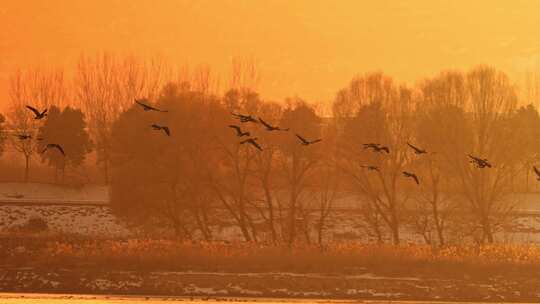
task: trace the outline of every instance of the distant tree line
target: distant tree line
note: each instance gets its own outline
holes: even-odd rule
[[[61,180],[66,168],[80,166],[89,152],[95,150],[104,181],[110,184],[114,211],[139,224],[172,230],[178,238],[213,240],[213,227],[225,221],[234,223],[246,241],[293,245],[296,241],[324,244],[325,233],[336,204],[345,200],[354,204],[366,232],[378,241],[400,244],[405,226],[419,235],[426,243],[438,246],[467,241],[491,243],[496,241],[496,234],[512,222],[517,192],[525,190],[537,179],[530,177],[540,150],[540,116],[533,106],[519,106],[517,89],[503,72],[487,66],[478,66],[467,72],[448,71],[424,80],[413,87],[397,83],[384,73],[370,73],[358,76],[336,94],[330,113],[299,98],[291,98],[279,103],[263,100],[255,90],[259,78],[253,64],[235,62],[231,84],[224,94],[218,93],[216,80],[206,68],[174,75],[163,63],[104,55],[92,58],[82,57],[69,90],[61,72],[30,71],[17,73],[11,79],[11,108],[0,120],[1,129],[11,131],[0,140],[2,150],[11,147],[24,158],[27,179],[32,158],[39,155],[42,161],[54,168],[56,180]],[[66,157],[55,154],[37,154],[43,149],[43,137],[65,145]],[[48,120],[35,122],[24,107],[28,102],[49,110]],[[260,122],[240,122],[232,113],[251,116],[287,130],[270,131]],[[143,111],[133,100],[146,97],[151,104],[168,112]],[[256,140],[262,150],[241,142],[245,140],[230,125],[238,126]],[[488,159],[494,167],[481,169],[470,163],[469,154]],[[369,142],[388,147],[389,153],[364,148]],[[169,127],[170,135],[152,129],[152,124]],[[303,145],[299,137],[323,140],[315,144]],[[419,185],[402,174],[411,171],[419,178]],[[15,134],[31,134],[32,140],[20,140]],[[424,149],[428,153],[416,153],[410,145]]]

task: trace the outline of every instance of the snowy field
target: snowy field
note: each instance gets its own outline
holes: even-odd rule
[[[107,186],[93,185],[87,185],[79,187],[67,187],[51,184],[25,183],[0,183],[0,206],[2,203],[17,204],[56,204],[60,203],[67,204],[94,204],[99,205],[108,204],[109,198]]]
[[[0,183],[0,232],[6,232],[25,224],[30,219],[35,217],[45,219],[51,233],[61,233],[75,234],[93,237],[125,237],[134,236],[134,232],[124,223],[113,215],[108,205],[109,196],[107,187],[92,185],[80,187],[64,187],[48,184],[38,184]],[[498,236],[498,241],[513,242],[540,243],[540,216],[535,213],[537,209],[537,194],[527,194],[520,197],[520,210],[532,210],[531,215],[521,215],[517,220],[512,231]],[[374,240],[368,236],[360,215],[356,215],[347,210],[334,211],[328,220],[327,229],[324,234],[325,240]],[[217,240],[223,240],[234,241],[243,239],[241,231],[230,221],[222,220],[228,217],[225,210],[217,210],[213,217],[219,218],[219,225],[212,226],[213,238]],[[402,235],[404,241],[422,243],[423,239],[405,226]],[[342,208],[353,207],[346,204],[337,207]]]
[[[0,205],[0,232],[7,232],[26,223],[29,219],[37,217],[46,220],[50,232],[62,234],[74,234],[93,237],[119,238],[134,236],[134,232],[124,223],[112,214],[110,208],[106,206],[62,205]],[[324,236],[326,240],[374,240],[366,235],[366,231],[358,217],[353,216],[349,213],[336,211],[329,220]],[[536,216],[527,217],[523,216],[516,220],[517,231],[510,232],[498,236],[498,241],[511,242],[540,243],[540,217]],[[241,231],[234,223],[221,221],[219,225],[212,226],[214,239],[232,241],[243,240]],[[423,242],[420,236],[413,233],[405,226],[402,235],[405,242]]]

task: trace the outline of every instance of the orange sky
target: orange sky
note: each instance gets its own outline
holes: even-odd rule
[[[287,96],[298,95],[312,101],[327,101],[357,73],[374,70],[382,70],[401,80],[411,82],[446,68],[466,68],[479,63],[486,63],[502,68],[510,73],[535,68],[540,48],[540,1],[508,0],[464,1],[452,0],[378,1],[252,0],[91,0],[16,0],[0,0],[0,104],[5,104],[7,97],[7,77],[16,67],[61,65],[68,68],[74,64],[81,53],[90,54],[103,51],[144,56],[161,56],[176,64],[208,64],[224,78],[228,76],[232,57],[252,57],[258,60],[262,76],[260,91],[263,96],[278,100]]]

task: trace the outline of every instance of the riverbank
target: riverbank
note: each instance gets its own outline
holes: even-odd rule
[[[415,301],[442,301],[533,302],[540,300],[540,276],[493,277],[489,278],[436,279],[432,278],[380,276],[367,272],[350,275],[311,273],[235,273],[213,272],[176,272],[156,271],[152,272],[70,269],[24,268],[0,269],[0,292],[26,292],[49,293],[129,295],[189,296],[194,297],[243,297],[311,299],[315,298],[336,299],[398,300]]]
[[[468,245],[439,248],[411,244],[396,246],[352,242],[330,243],[323,248],[307,244],[298,244],[293,247],[254,243],[190,242],[172,240],[136,239],[98,240],[48,236],[34,237],[4,238],[0,252],[0,292],[23,292],[91,294],[223,297],[359,299],[385,300],[462,301],[496,301],[532,302],[540,300],[540,247],[536,245],[499,244],[480,246]]]

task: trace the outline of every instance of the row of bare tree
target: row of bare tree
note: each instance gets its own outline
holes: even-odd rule
[[[118,210],[146,220],[163,219],[172,226],[179,236],[192,238],[196,233],[211,240],[212,228],[227,220],[234,222],[246,241],[268,241],[292,244],[299,240],[311,242],[314,231],[320,242],[329,217],[337,203],[346,203],[361,210],[362,219],[372,234],[381,242],[389,236],[392,243],[399,244],[404,227],[410,227],[431,244],[443,245],[457,238],[446,236],[459,225],[462,234],[480,242],[494,242],[494,235],[507,224],[516,202],[516,179],[528,175],[540,149],[539,136],[540,119],[534,107],[517,107],[516,90],[504,73],[481,65],[467,73],[444,72],[412,88],[396,84],[390,77],[377,73],[359,76],[337,94],[332,117],[320,117],[317,108],[297,99],[288,100],[283,104],[262,101],[256,93],[248,89],[232,89],[222,97],[184,88],[175,84],[167,84],[156,101],[159,107],[169,109],[170,113],[145,113],[134,107],[122,114],[113,127],[112,163],[116,164],[112,179],[113,201]],[[237,122],[230,113],[245,113],[291,130],[267,132],[260,124]],[[235,123],[259,139],[263,152],[241,143],[235,132],[226,126]],[[492,168],[479,169],[469,162],[468,154],[485,157],[495,164]],[[146,126],[157,121],[169,126],[174,134],[170,137],[160,136]],[[390,153],[375,153],[362,147],[362,143],[378,143],[390,147]],[[323,137],[322,143],[304,147],[294,133],[313,139]],[[414,171],[420,179],[420,186],[403,177],[402,171]],[[412,143],[427,150],[428,154],[416,155],[406,143]],[[224,208],[228,215],[225,219],[216,208]],[[375,166],[379,170],[369,170],[366,166]]]
[[[399,245],[405,228],[411,228],[430,244],[443,245],[456,240],[452,233],[458,225],[461,234],[482,242],[495,242],[495,235],[509,220],[516,202],[516,191],[529,183],[529,174],[540,150],[540,118],[534,106],[518,107],[517,90],[505,74],[487,66],[479,66],[467,72],[450,71],[426,79],[414,87],[399,84],[383,73],[372,73],[358,76],[336,94],[331,117],[323,115],[321,109],[296,98],[280,103],[263,101],[254,89],[259,78],[254,65],[236,62],[229,90],[223,96],[217,93],[219,84],[207,68],[173,78],[166,65],[158,61],[142,62],[132,58],[120,59],[106,55],[95,58],[81,58],[70,91],[61,72],[18,73],[12,77],[11,96],[12,106],[7,115],[8,128],[14,132],[28,132],[37,128],[23,106],[31,100],[36,106],[65,105],[69,95],[84,114],[106,182],[111,184],[112,202],[115,211],[140,223],[162,228],[171,227],[179,237],[212,239],[216,227],[234,223],[246,241],[266,241],[290,244],[300,241],[323,243],[323,234],[337,205],[355,208],[369,233],[382,243],[387,239]],[[230,113],[249,114],[291,131],[268,131],[258,123],[240,123]],[[263,151],[242,144],[230,124],[236,124],[256,138]],[[144,112],[132,100],[145,95],[160,108],[167,109],[167,113]],[[469,163],[468,154],[487,158],[494,164],[493,168],[479,169]],[[363,148],[363,143],[379,143],[389,147],[391,153],[377,153]],[[12,145],[25,156],[27,166],[35,150],[16,141]],[[156,123],[170,127],[171,137],[153,130],[150,125]],[[307,146],[301,144],[295,134],[311,139],[323,138],[322,142]],[[414,172],[420,179],[419,186],[402,176],[403,171]],[[426,149],[429,153],[420,155],[413,153],[407,142]]]
[[[6,136],[2,136],[4,143],[8,143],[11,151],[22,155],[25,161],[24,181],[29,181],[31,161],[39,154],[38,141],[21,141],[11,135],[28,134],[35,138],[44,121],[34,120],[25,106],[29,104],[43,110],[52,106],[62,109],[68,106],[83,111],[86,122],[86,128],[92,139],[96,153],[97,165],[102,173],[102,180],[108,183],[110,175],[111,126],[118,116],[132,104],[134,99],[143,96],[154,100],[165,84],[172,81],[180,84],[184,87],[207,93],[211,90],[217,90],[218,83],[208,67],[199,67],[191,71],[186,66],[175,71],[163,60],[157,59],[145,60],[131,56],[123,57],[105,53],[94,57],[81,56],[72,77],[68,78],[62,69],[52,69],[36,68],[17,71],[10,76],[9,105],[2,128]],[[233,62],[233,67],[248,66],[245,61],[237,60]]]

